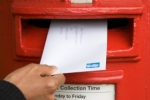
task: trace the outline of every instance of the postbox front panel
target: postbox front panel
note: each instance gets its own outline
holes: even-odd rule
[[[114,96],[109,100],[148,100],[148,84],[149,56],[147,56],[149,53],[149,37],[150,37],[148,28],[149,16],[148,7],[149,1],[147,0],[93,0],[92,3],[84,4],[76,3],[72,0],[0,0],[0,47],[0,79],[4,78],[7,74],[18,68],[30,63],[39,63],[41,57],[45,42],[48,30],[51,20],[86,20],[107,19],[108,25],[108,30],[107,59],[106,70],[102,71],[88,72],[65,74],[66,78],[66,82],[64,86],[74,87],[79,86],[87,87],[92,86],[103,88],[106,84],[113,87],[114,92]],[[79,99],[76,93],[71,99]],[[66,89],[61,86],[60,90]],[[63,93],[58,93],[58,98],[61,94]],[[68,94],[64,94],[65,96],[70,95]],[[88,100],[88,97],[84,99]],[[92,91],[91,95],[94,93]]]

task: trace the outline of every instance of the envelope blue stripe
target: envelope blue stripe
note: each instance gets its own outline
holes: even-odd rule
[[[88,63],[86,64],[86,68],[96,68],[100,67],[100,62],[94,62],[92,63]]]

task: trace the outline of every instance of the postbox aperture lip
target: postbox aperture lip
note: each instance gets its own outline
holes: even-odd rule
[[[19,21],[16,21],[16,24],[20,25],[21,29],[19,31],[17,27],[15,33],[16,33],[16,37],[19,37],[17,38],[16,39],[16,56],[25,57],[31,57],[40,58],[42,54],[42,50],[44,47],[44,43],[46,39],[46,33],[47,35],[48,27],[49,25],[47,21],[49,21],[53,19],[54,18],[41,17],[42,16],[37,17],[33,16],[34,17],[20,16],[16,16],[15,19]],[[126,61],[136,61],[138,60],[134,58],[139,56],[138,55],[136,45],[134,38],[135,38],[136,35],[132,35],[133,34],[135,34],[132,28],[136,28],[132,26],[130,29],[132,31],[126,34],[131,34],[130,38],[131,37],[131,40],[130,41],[124,40],[127,42],[123,42],[129,44],[129,46],[127,48],[123,49],[122,48],[118,49],[119,48],[112,50],[108,49],[107,54],[107,60],[108,62],[110,58],[112,62],[113,60],[111,59],[124,59],[128,58],[130,59]],[[109,18],[107,19],[112,21],[113,19],[116,20],[118,19],[119,21],[123,20],[124,22],[121,26],[117,25],[114,27],[109,27],[109,30],[118,29],[119,29],[123,30],[122,33],[123,31],[124,33],[123,27],[125,27],[125,29],[127,29],[129,25],[127,24],[129,23],[125,21],[132,20],[130,21],[134,23],[135,18]],[[40,34],[39,33],[39,37],[37,37],[38,43],[41,43],[38,41],[43,41],[41,45],[41,47],[34,47],[30,46],[26,47],[24,43],[26,43],[28,46],[30,42],[33,46],[34,44],[34,42],[31,41],[31,36],[33,39],[34,37],[36,41],[36,36],[31,34],[36,33],[32,30],[37,29],[36,32],[40,32],[40,31],[45,30],[44,33]],[[37,21],[42,22],[42,19],[44,23],[43,24],[46,22],[46,25],[44,26],[36,25]],[[24,28],[22,27],[24,23],[24,21],[28,21],[29,23],[28,22],[29,27],[28,28]],[[25,38],[24,31],[29,31],[30,33],[27,32],[26,34],[29,36]],[[75,19],[59,19],[62,20],[77,20]],[[91,19],[79,19],[82,20],[91,20]],[[111,41],[109,43],[109,38],[108,41],[108,45]],[[42,34],[45,34],[43,37]],[[92,20],[96,20],[97,19],[93,19]],[[35,44],[38,46],[36,43],[35,41]],[[123,61],[125,60],[121,60],[119,61]],[[135,37],[132,37],[131,36],[134,36]],[[120,45],[122,45],[121,42]],[[120,40],[122,41],[121,38]],[[118,38],[120,38],[119,36]]]

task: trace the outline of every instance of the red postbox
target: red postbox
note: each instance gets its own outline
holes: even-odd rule
[[[149,30],[149,1],[147,0],[95,0],[91,3],[86,4],[86,3],[79,4],[71,3],[74,0],[0,0],[0,64],[0,78],[2,78],[12,71],[27,64],[32,62],[39,63],[41,57],[49,26],[52,19],[66,20],[75,19],[73,20],[82,19],[90,20],[93,19],[108,19],[108,28],[107,61],[106,71],[87,72],[79,73],[65,74],[66,78],[66,84],[83,84],[90,85],[113,84],[115,88],[115,100],[149,100],[150,98],[148,94],[150,91],[149,86],[150,88],[149,77],[148,79],[150,69],[149,66],[148,55],[150,51],[149,44],[149,37],[150,39]]]

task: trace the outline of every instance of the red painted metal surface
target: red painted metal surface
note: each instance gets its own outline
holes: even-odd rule
[[[106,71],[89,72],[79,73],[66,74],[66,83],[75,84],[99,84],[104,83],[108,84],[111,83],[115,84],[116,88],[116,100],[150,100],[150,77],[149,79],[150,74],[149,61],[150,46],[149,21],[150,23],[149,17],[150,9],[148,0],[96,0],[91,4],[71,4],[69,0],[0,0],[0,78],[3,78],[9,73],[16,69],[32,62],[39,63],[40,59],[43,49],[49,25],[52,19],[69,20],[85,20],[104,19],[108,19],[108,28],[107,61],[107,67]]]

